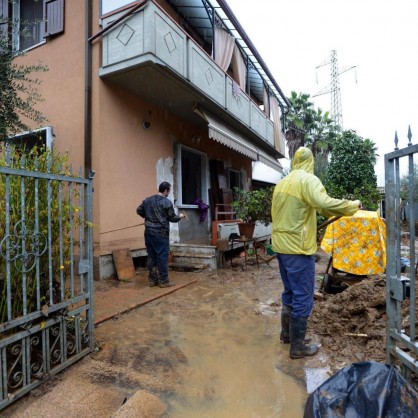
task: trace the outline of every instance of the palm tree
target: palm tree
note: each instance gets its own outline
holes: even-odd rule
[[[294,154],[299,147],[304,146],[307,138],[307,134],[310,130],[310,126],[314,120],[314,114],[313,103],[309,101],[309,95],[307,94],[299,93],[299,95],[293,90],[289,99],[291,106],[286,116],[286,125],[288,128],[286,132],[286,139],[290,158],[292,159]]]
[[[334,120],[330,118],[329,112],[323,112],[320,108],[315,109],[313,103],[309,101],[310,96],[307,94],[292,92],[289,100],[292,106],[286,116],[288,128],[286,132],[287,145],[289,150],[289,156],[292,158],[297,149],[302,146],[308,146],[312,151],[317,165],[327,165],[328,158],[336,139],[340,135],[341,131],[339,126],[335,124]]]
[[[375,164],[377,159],[378,156],[379,158],[379,154],[377,154],[377,151],[378,149],[375,143],[371,140],[367,138],[365,139],[364,140],[365,147],[370,153],[370,155],[373,155],[373,164]]]

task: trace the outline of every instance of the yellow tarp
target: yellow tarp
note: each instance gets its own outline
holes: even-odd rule
[[[359,210],[352,216],[343,217],[328,225],[321,243],[321,247],[328,255],[332,256],[332,266],[336,269],[355,275],[371,275],[384,273],[386,265],[386,230],[384,220],[378,216],[377,212]]]

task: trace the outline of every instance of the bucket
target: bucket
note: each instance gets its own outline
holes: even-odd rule
[[[275,253],[272,248],[272,247],[271,243],[270,245],[266,245],[266,251],[267,255],[275,255]]]

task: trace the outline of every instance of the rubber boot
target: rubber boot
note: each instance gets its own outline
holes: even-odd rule
[[[307,345],[304,343],[307,325],[307,318],[291,317],[290,320],[290,342],[291,346],[290,351],[290,359],[297,359],[302,358],[307,356],[311,356],[315,355],[319,351],[319,347],[315,345]]]
[[[286,344],[290,343],[290,338],[289,329],[290,325],[291,307],[288,305],[284,305],[283,303],[281,313],[281,326],[280,341],[285,344]]]
[[[153,287],[158,286],[159,278],[158,272],[156,267],[155,267],[149,272],[148,277],[149,283],[149,287]]]
[[[284,344],[289,344],[290,342],[290,330],[289,332],[290,324],[291,313],[292,309],[289,305],[284,305],[283,303],[281,313],[281,326],[280,341]],[[305,344],[310,342],[311,341],[311,337],[307,336],[305,336],[304,342]]]

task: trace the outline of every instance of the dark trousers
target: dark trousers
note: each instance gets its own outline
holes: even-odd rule
[[[159,283],[168,283],[168,267],[169,245],[169,238],[162,236],[158,234],[150,234],[146,232],[145,235],[145,243],[147,250],[148,255],[147,260],[147,266],[149,274],[149,278],[150,282]],[[156,271],[157,268],[158,274]]]
[[[306,318],[310,315],[313,307],[313,303],[315,279],[315,261],[314,256],[291,254],[277,254],[281,276],[284,286],[284,291],[282,294],[282,303],[287,306],[291,307],[291,316]]]

